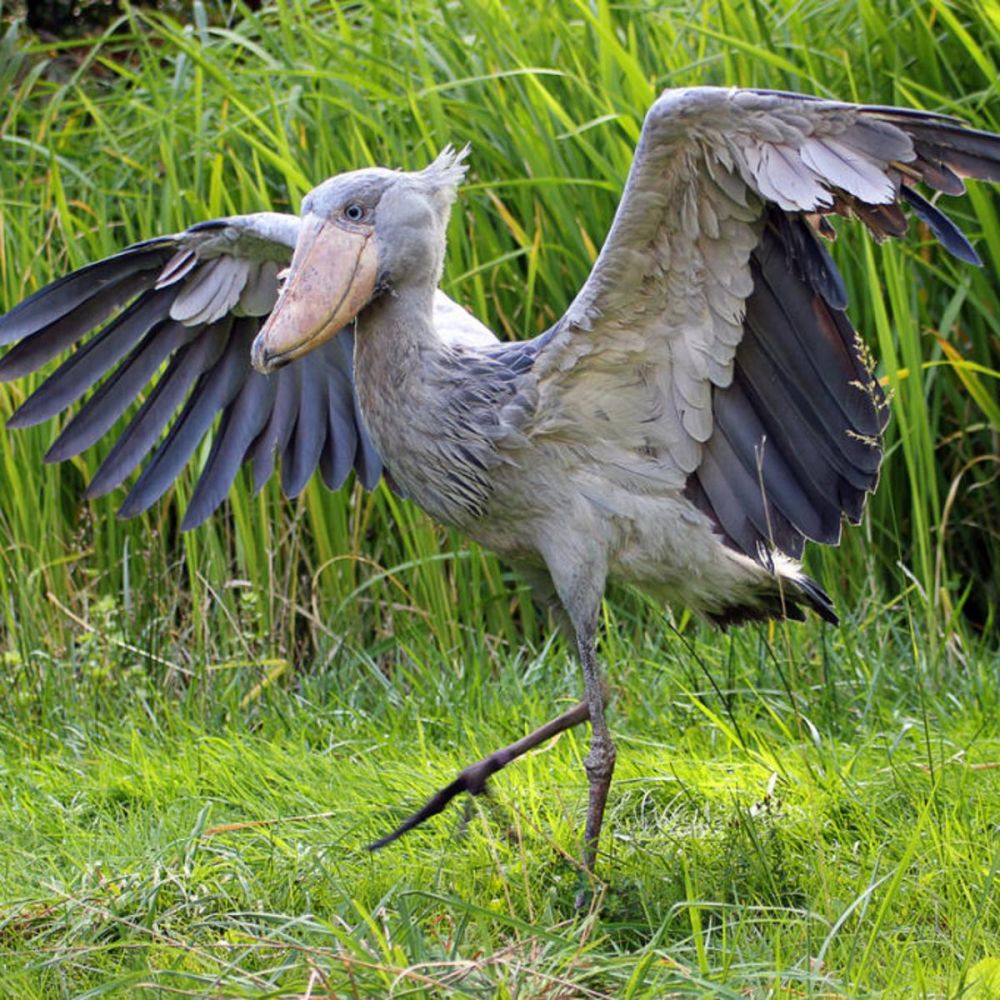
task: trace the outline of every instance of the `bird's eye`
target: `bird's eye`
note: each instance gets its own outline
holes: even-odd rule
[[[349,221],[354,222],[359,222],[365,217],[365,210],[362,205],[355,203],[350,203],[344,208],[343,213],[344,217]]]

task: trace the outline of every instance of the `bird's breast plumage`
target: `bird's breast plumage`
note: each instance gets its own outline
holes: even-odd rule
[[[359,405],[366,427],[399,492],[445,524],[474,533],[473,525],[487,515],[495,490],[494,472],[509,459],[505,451],[517,434],[517,415],[527,389],[524,377],[529,367],[515,345],[513,350],[455,347],[432,338],[422,342],[398,326],[395,331],[361,331],[355,354],[355,376]]]

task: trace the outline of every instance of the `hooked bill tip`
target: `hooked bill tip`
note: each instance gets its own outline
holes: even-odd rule
[[[252,344],[251,351],[251,363],[254,369],[261,374],[267,375],[272,373],[289,363],[289,359],[279,355],[275,355],[271,353],[262,334],[259,334]]]

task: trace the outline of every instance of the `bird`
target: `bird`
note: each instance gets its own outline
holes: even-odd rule
[[[67,358],[10,417],[9,427],[36,425],[87,397],[56,438],[46,460],[64,461],[96,443],[145,392],[87,489],[88,497],[112,491],[153,451],[120,507],[125,517],[146,509],[162,495],[208,432],[215,435],[182,524],[190,529],[222,503],[241,464],[250,462],[258,489],[280,464],[283,490],[294,497],[317,469],[331,490],[353,473],[368,490],[382,479],[437,520],[488,547],[520,571],[576,648],[584,681],[581,701],[537,730],[473,764],[371,848],[381,848],[441,811],[459,792],[483,793],[492,775],[530,748],[575,725],[591,724],[581,870],[593,874],[617,753],[605,715],[609,693],[596,653],[600,604],[609,580],[636,586],[665,607],[684,606],[718,627],[814,614],[836,624],[833,602],[799,565],[806,541],[836,545],[844,522],[857,523],[878,480],[888,409],[869,351],[847,318],[846,286],[823,242],[835,235],[834,217],[858,220],[878,240],[905,235],[912,213],[955,258],[981,264],[967,237],[919,188],[959,196],[966,178],[1000,181],[1000,137],[938,113],[765,90],[697,86],[665,90],[647,111],[614,220],[587,279],[560,319],[531,340],[504,342],[440,289],[449,217],[468,166],[470,150],[447,147],[421,171],[368,167],[328,178],[303,197],[299,215],[265,212],[199,222],[181,233],[151,238],[53,282],[0,317],[0,344],[14,344],[0,362],[0,379],[19,378],[72,348]]]

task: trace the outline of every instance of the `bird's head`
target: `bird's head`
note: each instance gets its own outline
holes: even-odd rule
[[[457,152],[448,147],[424,170],[411,173],[372,168],[334,176],[316,187],[303,199],[299,237],[275,307],[252,345],[252,363],[259,372],[268,373],[323,344],[351,322],[372,301],[388,291],[403,291],[407,286],[436,288],[443,263],[446,227],[457,188],[465,173],[467,148]]]

